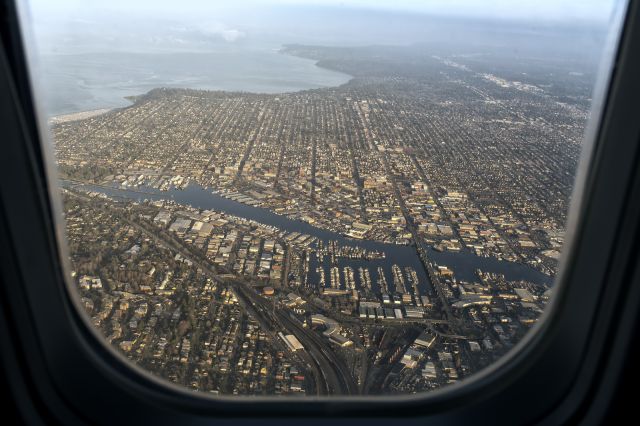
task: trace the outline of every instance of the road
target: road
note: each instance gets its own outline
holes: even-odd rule
[[[243,302],[245,310],[249,311],[263,327],[271,331],[281,331],[285,334],[292,334],[303,344],[308,357],[303,354],[298,354],[306,363],[312,360],[317,392],[322,395],[343,395],[358,394],[358,387],[353,377],[344,363],[329,347],[330,343],[311,330],[304,328],[300,322],[289,317],[289,311],[282,308],[276,310],[271,307],[270,301],[257,294],[254,289],[241,280],[233,279],[222,279],[217,271],[213,269],[207,259],[195,253],[181,241],[176,238],[154,229],[152,225],[133,220],[128,216],[126,210],[101,204],[102,208],[112,209],[121,213],[121,218],[137,229],[156,241],[177,252],[190,261],[214,281],[231,287]],[[94,201],[92,198],[70,190],[71,195],[89,201]]]
[[[358,393],[358,388],[355,381],[344,363],[330,348],[327,340],[318,336],[315,332],[304,327],[298,320],[291,317],[289,311],[281,308],[271,311],[268,300],[257,294],[254,290],[238,280],[234,280],[235,287],[261,314],[272,319],[285,334],[293,334],[301,343],[321,373],[327,393],[331,395],[349,395]]]
[[[433,267],[431,262],[428,257],[427,247],[423,240],[419,235],[416,227],[406,205],[387,159],[383,154],[380,158],[393,189],[397,200],[406,222],[406,226],[411,235],[423,264],[426,270],[430,281],[440,301],[441,308],[449,325],[453,330],[455,335],[459,327],[459,320],[453,313],[442,288],[444,285],[440,280]]]

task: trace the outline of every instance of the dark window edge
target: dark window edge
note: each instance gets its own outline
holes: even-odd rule
[[[23,199],[15,193],[13,199],[9,199],[9,203],[3,203],[3,207],[7,210],[7,217],[14,217],[6,221],[8,224],[7,228],[8,232],[12,232],[16,231],[12,227],[16,222],[16,212],[10,211],[16,207],[9,205],[18,199],[25,202],[27,198],[33,198],[28,201],[41,210],[35,213],[41,222],[38,226],[47,235],[46,237],[49,241],[50,247],[43,247],[44,251],[48,248],[50,249],[49,253],[55,252],[55,234],[52,230],[54,226],[52,222],[46,218],[51,216],[46,211],[56,210],[55,208],[49,210],[49,205],[44,195],[47,193],[46,186],[45,175],[42,171],[42,162],[35,161],[40,166],[31,167],[34,163],[33,158],[34,154],[39,152],[38,142],[36,137],[38,133],[35,123],[35,118],[32,113],[33,109],[33,104],[28,93],[20,90],[16,90],[16,97],[23,100],[26,95],[28,102],[21,102],[23,107],[17,106],[14,107],[21,109],[27,118],[25,119],[23,127],[25,134],[23,135],[24,139],[28,139],[33,143],[32,147],[31,160],[29,160],[29,154],[24,152],[16,155],[23,157],[23,164],[29,163],[24,172],[31,175],[29,179],[25,180],[21,185],[25,188],[37,189],[30,197],[25,193]],[[158,381],[157,385],[159,388],[154,390],[150,395],[141,395],[147,391],[143,390],[149,385],[148,378],[144,379],[129,377],[132,376],[129,366],[124,371],[112,372],[117,378],[107,378],[115,388],[122,386],[134,385],[136,382],[139,389],[140,393],[131,392],[131,397],[135,396],[144,398],[144,401],[149,402],[149,407],[158,407],[158,401],[150,402],[152,399],[161,398],[166,400],[162,402],[167,404],[161,411],[167,410],[172,412],[182,406],[181,402],[174,402],[173,399],[176,395],[170,396],[175,390],[178,394],[182,394],[181,398],[194,400],[189,409],[199,413],[198,417],[204,420],[204,414],[221,414],[231,407],[223,407],[220,411],[218,406],[222,404],[227,406],[232,405],[238,407],[231,410],[237,413],[247,412],[248,408],[247,405],[252,404],[253,400],[249,398],[232,401],[226,398],[221,398],[217,401],[213,401],[207,398],[193,397],[192,393],[186,391],[178,392],[177,389],[172,389],[165,387],[164,382]],[[439,420],[446,420],[451,413],[447,408],[453,408],[462,402],[459,394],[473,391],[477,392],[489,381],[490,377],[477,377],[476,379],[470,380],[464,386],[466,390],[460,388],[460,386],[456,389],[451,388],[440,391],[440,395],[429,395],[425,397],[416,398],[408,404],[402,401],[403,397],[393,397],[394,400],[379,409],[387,412],[378,414],[377,410],[372,410],[369,402],[363,401],[362,409],[369,413],[381,418],[386,415],[397,416],[417,414],[422,406],[429,405],[439,405],[439,407],[432,407],[431,413],[435,415],[434,421],[438,422],[437,417],[442,416]],[[270,398],[269,401],[265,403],[272,407],[262,407],[268,410],[262,414],[279,415],[281,409],[289,409],[291,413],[297,412],[297,414],[308,413],[312,413],[309,409],[308,405],[317,405],[318,408],[317,413],[331,414],[349,414],[343,411],[342,405],[347,405],[352,408],[344,407],[348,411],[361,402],[351,399],[345,402],[326,400],[306,402],[302,401],[299,402],[291,400],[275,400]],[[558,329],[547,323],[552,322],[553,318],[548,319],[552,321],[544,321],[539,328],[542,333],[530,337],[526,343],[535,344],[537,347],[524,348],[518,353],[513,355],[511,359],[497,365],[496,369],[504,367],[507,362],[522,362],[532,355],[533,349],[539,348],[545,349],[549,343],[539,342],[544,336],[549,337],[553,333],[559,333]],[[80,389],[78,382],[69,387],[70,383],[61,383],[61,386],[56,390],[61,394],[67,396],[67,403],[74,405],[74,402],[70,402],[73,398],[68,397]],[[97,360],[90,361],[96,363],[105,363],[100,367],[96,368],[96,371],[102,374],[106,374],[115,367],[108,365],[113,362],[113,358],[108,358],[113,355],[105,352],[98,356],[107,357],[99,361]],[[57,302],[61,302],[66,305],[66,310],[65,314],[68,316],[76,316],[75,321],[79,320],[77,313],[72,311],[73,307],[69,299],[65,300],[66,294],[63,290],[56,295]],[[79,343],[73,343],[74,347],[87,352],[84,354],[91,356],[91,352],[101,350],[96,346],[102,344],[99,342],[89,342]],[[77,324],[76,329],[70,334],[69,339],[82,337],[91,340],[90,331],[88,335],[86,330],[82,330],[83,324]],[[17,255],[20,259],[20,265],[24,269],[28,270],[29,260],[24,258],[25,252],[29,252],[23,246],[20,250],[16,250]],[[43,350],[49,345],[53,343],[51,337],[35,336],[35,332],[33,336],[43,342],[42,346]],[[49,271],[54,271],[58,274],[57,281],[60,281],[62,276],[62,271],[55,266],[55,261],[51,261],[48,267]],[[37,324],[43,320],[38,316],[43,316],[44,312],[41,311],[33,315],[34,329],[42,328]],[[47,354],[49,368],[62,360],[55,359],[55,353]],[[60,371],[52,371],[49,379],[55,382],[65,378],[60,376]],[[492,395],[500,394],[501,390],[497,385],[491,393],[484,393],[483,399],[487,400]],[[554,310],[557,311],[563,308],[564,301],[559,298],[555,298],[559,300],[554,301]],[[35,274],[26,272],[23,276],[25,288],[29,286],[28,279]],[[33,302],[33,290],[26,288],[26,293],[32,292],[31,295],[26,294],[25,299],[29,302]],[[503,422],[507,419],[498,415],[501,413],[492,413],[496,422]],[[467,401],[472,402],[476,404],[481,403],[481,399],[474,397]],[[501,386],[506,390],[513,383],[503,382]],[[465,410],[462,408],[454,418],[463,419],[463,417],[458,417],[458,415],[462,416]],[[629,15],[637,14],[638,5],[635,3],[635,9],[632,9]],[[375,404],[382,404],[381,398],[376,398],[372,399]],[[617,67],[615,78],[620,79],[620,69]],[[522,379],[524,372],[517,377],[510,377],[511,380]],[[458,398],[447,402],[443,400],[450,397]],[[628,161],[634,161],[634,155],[630,155]],[[597,157],[603,155],[602,151],[594,154]],[[60,365],[64,365],[72,360],[62,361]],[[8,175],[3,171],[0,176],[4,178]],[[583,215],[590,215],[589,211],[582,211]],[[49,275],[49,280],[54,281],[55,277]],[[635,43],[637,44],[638,35],[635,33]],[[4,201],[5,192],[3,187],[2,196]],[[168,416],[164,420],[172,418],[178,420],[172,416]],[[293,405],[299,405],[300,409],[294,408]],[[15,244],[19,245],[22,243],[16,240]],[[138,406],[134,404],[133,409],[136,410]],[[562,298],[564,299],[570,295],[563,295]],[[86,411],[81,406],[79,411]],[[34,356],[25,355],[27,359]],[[405,414],[401,410],[410,411]],[[33,306],[39,303],[29,303]],[[597,147],[602,150],[602,145]],[[261,406],[263,403],[256,401]],[[603,121],[603,127],[607,125]],[[53,298],[48,301],[54,302]],[[571,387],[568,384],[564,387]],[[623,174],[622,169],[619,174]],[[390,411],[393,407],[395,411]],[[537,417],[539,420],[543,417]],[[36,194],[40,194],[39,198]],[[568,262],[572,262],[569,258]],[[57,284],[61,286],[61,282]],[[489,375],[488,371],[485,375]],[[17,19],[15,22],[17,26]],[[504,396],[504,389],[502,393]],[[23,340],[29,340],[25,338]]]

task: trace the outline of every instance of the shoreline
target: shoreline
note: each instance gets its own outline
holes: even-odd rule
[[[115,109],[116,108],[101,108],[103,109],[98,109],[59,115],[54,116],[49,119],[49,124],[57,124],[64,123],[86,119],[94,117],[105,114]]]
[[[349,83],[356,77],[343,71],[338,70],[319,65],[320,60],[300,55],[287,51],[288,45],[283,44],[279,47],[272,50],[278,54],[285,55],[302,60],[311,62],[316,68],[333,73],[340,74],[346,79],[342,84],[300,89],[291,91],[266,92],[249,90],[247,91],[241,91],[225,89],[209,89],[200,87],[196,88],[186,87],[174,87],[178,89],[197,90],[209,92],[244,93],[262,95],[277,95],[303,92],[312,90],[333,89],[343,86]],[[48,123],[52,125],[71,122],[91,118],[104,114],[122,107],[112,107],[110,108],[100,108],[91,110],[55,115],[48,119]],[[160,85],[143,93],[124,97],[126,98],[143,96],[150,91],[159,88],[163,88],[167,86]],[[128,99],[133,105],[135,100]]]

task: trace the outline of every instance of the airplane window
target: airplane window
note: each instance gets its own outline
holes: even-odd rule
[[[516,8],[508,1],[317,1],[276,0],[232,2],[124,0],[102,2],[30,0],[27,26],[34,37],[29,49],[41,110],[49,125],[66,231],[70,291],[106,343],[143,370],[174,384],[212,395],[304,397],[402,395],[428,392],[463,381],[507,354],[540,319],[556,288],[569,204],[605,40],[612,28],[614,1],[524,0]]]

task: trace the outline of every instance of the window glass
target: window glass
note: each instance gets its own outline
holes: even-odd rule
[[[570,198],[604,42],[610,29],[614,1],[524,0],[516,7],[509,1],[340,1],[306,2],[291,0],[208,2],[30,0],[27,26],[33,34],[34,78],[49,126],[57,164],[71,268],[69,282],[96,329],[113,348],[147,372],[187,388],[215,395],[312,396],[397,395],[426,392],[460,382],[504,356],[538,321],[554,291]]]

